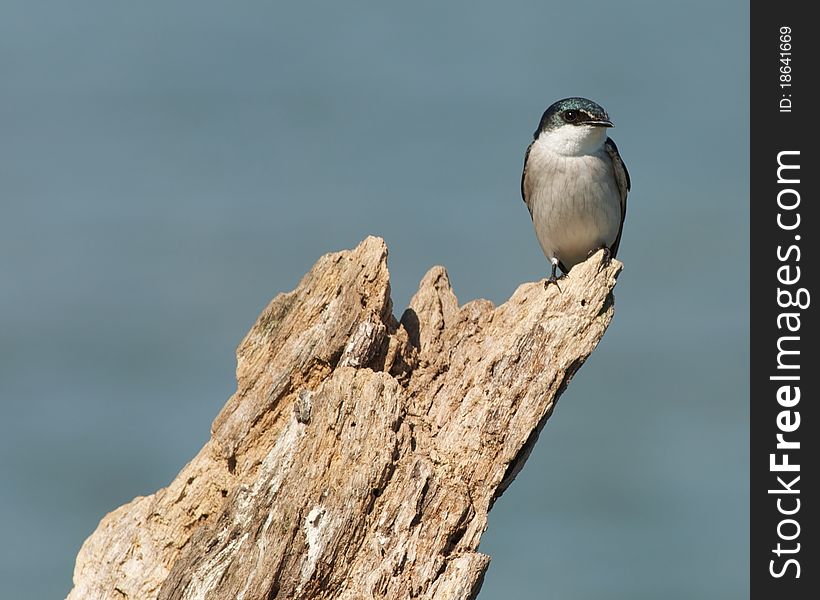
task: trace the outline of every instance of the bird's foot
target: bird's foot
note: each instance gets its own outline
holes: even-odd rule
[[[550,284],[555,284],[559,291],[560,294],[561,289],[558,283],[557,270],[559,262],[556,256],[550,259],[551,265],[551,274],[549,278],[545,281],[545,290],[548,289]]]
[[[612,258],[612,253],[609,247],[605,245],[599,247],[592,250],[588,253],[587,258],[588,259],[600,250],[603,250],[604,253],[598,268],[598,272],[607,267],[611,264]]]
[[[603,245],[594,249],[589,251],[587,255],[587,259],[588,259],[600,250],[604,250],[604,254],[602,262],[608,265],[612,259],[612,254],[610,249],[607,245]]]
[[[558,284],[559,279],[554,273],[544,281],[544,287],[545,290],[549,289],[549,284],[554,284],[558,289],[560,294],[562,290]]]

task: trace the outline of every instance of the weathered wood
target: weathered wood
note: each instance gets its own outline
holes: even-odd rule
[[[604,264],[602,252],[574,268],[568,277],[545,289],[543,282],[523,284],[501,307],[481,299],[459,307],[443,267],[430,269],[400,322],[393,317],[384,241],[370,237],[353,250],[323,256],[294,291],[275,297],[237,349],[237,390],[213,423],[211,439],[168,487],[135,500],[106,516],[78,554],[70,599],[299,599],[428,598],[462,600],[476,597],[490,558],[476,551],[492,505],[521,468],[562,390],[602,337],[614,313],[612,291],[621,263]]]

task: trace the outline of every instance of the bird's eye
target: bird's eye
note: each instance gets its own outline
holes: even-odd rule
[[[578,117],[578,112],[574,110],[568,110],[563,113],[564,120],[567,122],[571,123],[576,121]]]

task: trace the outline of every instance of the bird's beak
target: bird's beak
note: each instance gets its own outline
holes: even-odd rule
[[[614,126],[612,122],[608,120],[592,120],[584,122],[585,124],[598,127],[606,127],[610,128]]]

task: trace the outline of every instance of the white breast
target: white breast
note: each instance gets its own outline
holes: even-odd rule
[[[555,257],[568,268],[586,259],[589,253],[605,245],[610,248],[617,237],[621,220],[620,196],[610,158],[603,146],[606,136],[606,130],[595,127],[595,138],[600,133],[603,139],[588,152],[583,152],[594,144],[589,135],[549,135],[545,132],[535,141],[528,156],[526,189],[537,237],[544,253],[550,261]],[[571,126],[569,133],[583,128]]]

